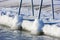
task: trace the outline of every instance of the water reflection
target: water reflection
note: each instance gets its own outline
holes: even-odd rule
[[[12,30],[8,28],[4,27],[1,26],[0,29],[0,40],[60,40],[57,38],[55,38],[43,35],[42,36],[38,36],[32,35],[29,33],[18,30]]]

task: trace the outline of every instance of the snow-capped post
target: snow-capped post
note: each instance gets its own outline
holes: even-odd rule
[[[22,0],[20,2],[19,11],[18,15],[20,15],[22,4]]]
[[[52,1],[52,8],[53,18],[54,20],[54,5],[53,0]]]
[[[41,13],[42,6],[43,2],[43,0],[41,0],[40,8],[39,13],[38,19],[40,19]]]
[[[34,9],[33,0],[31,0],[32,6],[32,14],[34,17]]]

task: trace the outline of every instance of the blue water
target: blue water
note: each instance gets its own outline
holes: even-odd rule
[[[32,35],[29,33],[24,31],[16,30],[12,30],[9,28],[5,28],[7,27],[0,26],[0,40],[60,40],[60,39],[54,37],[42,35],[40,36],[41,35],[37,36],[39,35],[35,36],[37,35]]]

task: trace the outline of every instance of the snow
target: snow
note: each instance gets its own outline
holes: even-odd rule
[[[17,15],[14,18],[13,17],[10,17],[6,15],[0,16],[0,24],[6,25],[9,26],[11,29],[18,29],[19,25],[21,25],[21,22],[20,21],[21,21],[21,19],[22,17],[19,17]],[[20,19],[19,19],[20,18]],[[20,20],[20,21],[19,20]],[[20,22],[20,23],[19,22]]]
[[[57,13],[55,12],[54,16],[55,15],[55,19],[53,20],[53,15],[52,15],[51,11],[48,12],[46,10],[45,11],[42,11],[42,14],[41,14],[41,19],[37,19],[38,18],[39,13],[38,14],[39,10],[36,10],[34,9],[34,12],[35,13],[34,16],[32,16],[32,11],[30,7],[26,8],[25,7],[21,9],[21,15],[18,15],[18,12],[19,12],[19,8],[1,8],[1,10],[0,10],[0,24],[4,24],[7,25],[12,28],[11,29],[17,29],[20,28],[22,26],[22,28],[31,32],[31,34],[39,34],[39,32],[43,31],[46,35],[56,36],[56,37],[60,37],[60,34],[59,35],[60,31],[59,30],[60,30],[60,27],[57,27],[60,26],[60,25],[57,25],[55,24],[55,25],[48,25],[46,24],[44,25],[44,23],[60,23],[60,16],[59,17],[60,13]],[[8,1],[5,2],[2,2],[0,3],[0,6],[9,7],[9,6],[12,6],[12,5],[15,6],[15,5],[19,5],[19,0],[18,1],[17,0],[14,0],[15,2],[13,2],[13,0],[10,1],[9,2],[8,4],[6,4]],[[36,0],[33,1],[35,2],[34,4],[41,4],[39,3],[40,2],[40,0],[37,0],[37,3],[36,3]],[[47,2],[47,4],[51,2],[48,2],[48,1],[50,1],[50,0],[48,0],[48,1],[46,0]],[[30,2],[30,0],[27,2],[27,5]],[[35,21],[29,21],[31,19]],[[28,19],[28,20],[23,20],[23,19]],[[23,4],[25,1],[23,1]],[[58,2],[56,2],[58,4]],[[45,3],[44,3],[45,6]],[[11,5],[11,4],[13,4]],[[26,0],[27,1],[27,0]],[[39,2],[38,1],[39,1]],[[12,3],[11,3],[12,2]],[[4,3],[5,3],[5,4]],[[2,4],[2,5],[1,4]],[[8,6],[7,6],[8,5]]]
[[[25,20],[22,22],[22,28],[26,30],[31,31],[32,26],[33,22]]]
[[[24,20],[22,24],[22,28],[31,32],[31,34],[37,34],[42,31],[42,29],[44,25],[43,21],[38,19],[34,19],[36,20],[32,22],[33,21],[30,21]]]
[[[42,33],[42,29],[44,26],[44,24],[42,20],[36,19],[35,20],[33,23],[31,33],[34,34],[40,34],[41,31]],[[33,31],[32,32],[32,30],[33,30]]]
[[[37,34],[37,30],[39,30],[39,31],[41,30],[41,27],[40,26],[42,26],[42,24],[41,23],[39,23],[41,20],[36,19],[38,18],[38,13],[39,11],[38,10],[34,10],[35,15],[34,16],[32,16],[32,12],[31,12],[31,9],[22,8],[22,10],[21,10],[21,15],[20,16],[18,16],[18,8],[3,8],[0,10],[0,13],[3,15],[0,15],[0,18],[1,20],[0,20],[2,24],[5,24],[11,26],[12,26],[11,29],[16,28],[16,27],[13,27],[18,25],[19,26],[22,25],[23,29],[27,29],[28,31],[32,31],[31,33],[36,31]],[[41,15],[41,18],[43,20],[44,23],[48,22],[47,23],[57,23],[57,22],[60,22],[60,20],[57,21],[57,20],[54,20],[52,19],[52,13],[51,12],[48,13],[49,12],[43,11]],[[25,20],[23,21],[23,19],[35,19],[35,21],[28,21],[28,20]],[[56,18],[55,19],[58,17],[56,15],[59,15],[57,13],[55,13]],[[6,14],[4,15],[4,13]],[[35,28],[34,30],[33,28]],[[38,28],[40,28],[40,30]],[[4,12],[2,13],[2,12]],[[23,15],[21,16],[21,15]],[[23,16],[23,17],[22,16]],[[2,21],[3,20],[3,21]],[[3,22],[3,23],[2,22]],[[41,24],[41,25],[40,24]],[[44,25],[44,24],[43,24]],[[37,27],[36,27],[37,26]],[[18,28],[18,27],[17,27]],[[33,30],[33,31],[32,30]]]
[[[44,34],[56,37],[60,37],[60,27],[59,27],[56,25],[45,25],[43,28],[43,30]]]

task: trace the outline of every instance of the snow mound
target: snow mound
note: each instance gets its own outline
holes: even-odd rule
[[[21,24],[22,20],[21,22],[21,19],[18,18],[23,18],[19,16],[15,16],[14,18],[4,15],[2,16],[0,16],[0,24],[6,25],[10,27],[12,28],[10,29],[16,29],[20,28]],[[19,27],[19,25],[20,25],[20,26]]]
[[[60,27],[59,27],[55,25],[45,25],[43,28],[43,32],[47,35],[53,36],[56,37],[60,37]]]
[[[22,28],[26,30],[31,32],[31,34],[37,34],[42,31],[42,29],[44,25],[43,21],[38,19],[35,19],[35,21],[30,21],[24,20],[22,24]]]

